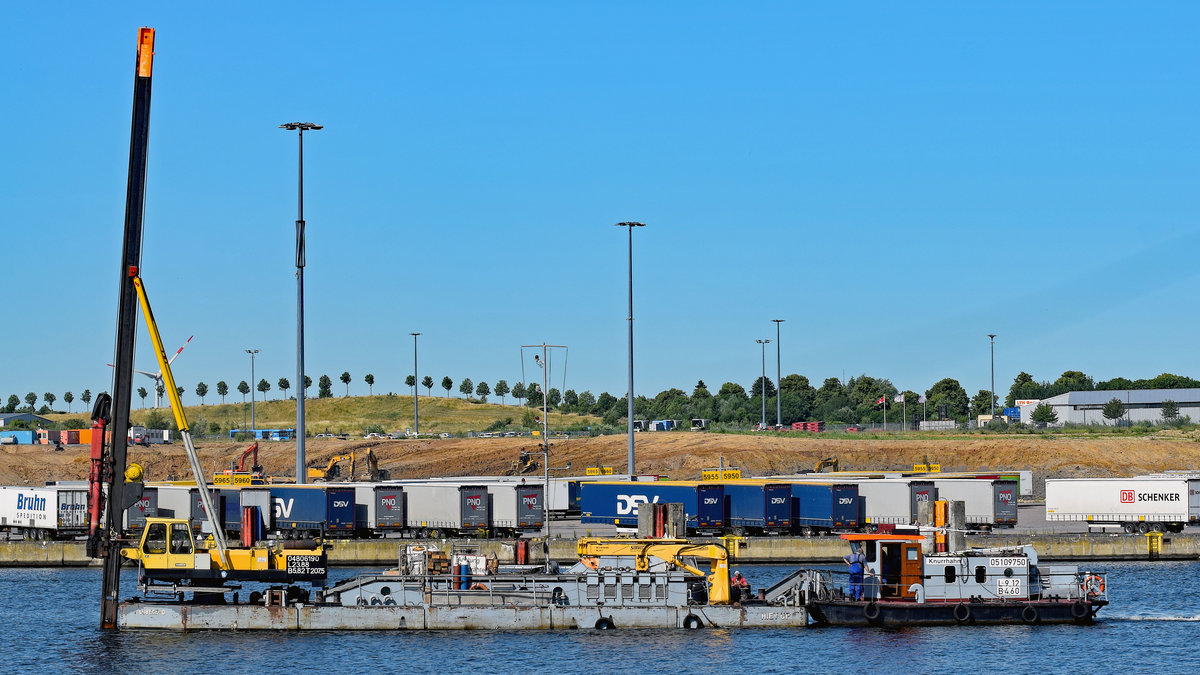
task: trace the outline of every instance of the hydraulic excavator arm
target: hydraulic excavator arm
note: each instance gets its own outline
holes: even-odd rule
[[[577,545],[577,552],[582,557],[622,556],[634,558],[636,569],[643,571],[650,569],[653,559],[657,559],[701,577],[706,577],[710,584],[709,599],[710,604],[729,604],[731,599],[728,551],[723,546],[715,544],[694,544],[682,539],[613,539],[581,538]],[[688,558],[706,559],[710,561],[710,569],[706,572],[688,562]]]

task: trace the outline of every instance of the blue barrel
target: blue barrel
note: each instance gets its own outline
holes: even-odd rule
[[[460,566],[460,589],[468,589],[471,583],[470,578],[471,571],[469,563],[462,563]]]

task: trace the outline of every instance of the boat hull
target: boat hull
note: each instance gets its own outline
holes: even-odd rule
[[[804,607],[781,607],[768,605],[655,607],[504,607],[386,606],[294,605],[290,606],[226,605],[126,602],[119,609],[120,628],[186,631],[205,630],[424,630],[609,629],[804,627],[808,622],[808,614]]]
[[[1041,601],[946,602],[924,603],[891,601],[873,602],[838,601],[814,601],[808,605],[813,623],[821,625],[867,626],[975,625],[1025,624],[1029,625],[1073,623],[1078,624],[1090,624],[1101,607],[1106,603],[1102,601],[1045,600]]]

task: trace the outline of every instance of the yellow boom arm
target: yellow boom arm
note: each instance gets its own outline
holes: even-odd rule
[[[724,546],[713,544],[694,544],[682,539],[621,539],[581,538],[576,546],[579,556],[622,556],[634,558],[636,569],[643,571],[649,569],[651,558],[656,558],[697,575],[706,577],[710,583],[709,604],[729,604],[731,600],[730,580],[728,562],[728,552]],[[686,556],[710,560],[710,571],[706,573],[686,561]]]

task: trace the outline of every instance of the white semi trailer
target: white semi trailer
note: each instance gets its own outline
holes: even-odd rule
[[[1092,526],[1119,525],[1127,532],[1180,532],[1188,524],[1200,524],[1200,477],[1137,477],[1133,478],[1046,479],[1046,519],[1052,522],[1084,522]]]

